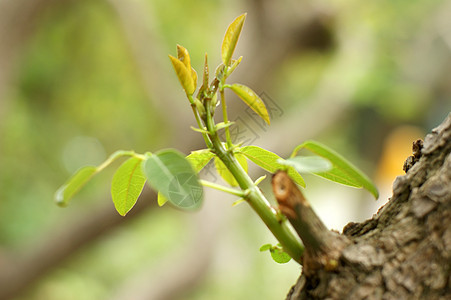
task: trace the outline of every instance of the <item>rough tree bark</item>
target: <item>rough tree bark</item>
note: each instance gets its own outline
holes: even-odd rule
[[[310,229],[304,225],[299,226],[299,218],[311,219],[315,222],[322,222],[315,215],[304,211],[312,210],[304,198],[285,181],[285,176],[276,174],[273,180],[274,191],[284,212],[294,227],[300,227],[301,233],[297,230],[305,245],[303,272],[288,294],[287,299],[451,299],[450,283],[451,237],[451,112],[445,121],[426,136],[425,140],[414,142],[413,156],[408,158],[404,166],[405,175],[397,177],[393,185],[393,196],[372,218],[362,223],[348,223],[340,235],[331,232],[321,226]],[[319,239],[320,243],[312,242],[312,238],[305,231]],[[298,203],[293,203],[292,199],[298,199]]]

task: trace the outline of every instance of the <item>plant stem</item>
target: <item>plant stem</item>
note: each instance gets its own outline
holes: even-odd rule
[[[145,157],[141,155],[137,154],[133,151],[122,150],[118,150],[110,155],[102,164],[97,167],[97,172],[99,172],[101,171],[113,162],[118,158],[124,156],[133,156],[141,158],[141,159],[145,159]]]
[[[200,183],[204,186],[216,189],[239,197],[243,198],[247,195],[246,194],[244,191],[230,188],[220,185],[204,180],[200,180]]]
[[[229,121],[228,120],[227,109],[225,97],[223,88],[221,88],[220,91],[221,102],[222,108],[223,118],[223,122],[227,125]],[[226,127],[225,130],[226,140],[228,148],[229,149],[231,149],[233,145],[232,144],[229,127]]]
[[[250,205],[259,216],[274,235],[283,247],[284,251],[288,253],[296,262],[301,263],[301,258],[303,251],[303,246],[288,225],[286,221],[280,221],[274,208],[272,208],[266,198],[238,162],[230,149],[225,149],[217,133],[214,121],[210,109],[209,105],[206,105],[206,123],[207,129],[210,133],[209,136],[212,143],[212,150],[225,165],[234,177],[242,190],[247,192],[245,198]]]
[[[192,96],[187,94],[187,96],[190,102],[192,110],[196,120],[199,129],[204,129],[204,125],[200,118],[199,113],[196,108],[193,97]],[[207,146],[207,147],[211,148],[212,146],[212,144],[207,134],[203,133],[202,134],[202,135]]]

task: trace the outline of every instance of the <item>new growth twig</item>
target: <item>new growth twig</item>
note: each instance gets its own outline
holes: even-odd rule
[[[280,171],[274,178],[274,190],[282,210],[308,248],[304,261],[320,262],[320,266],[333,266],[338,256],[334,251],[340,244],[340,239],[328,230],[314,212],[290,178],[302,187],[306,185],[300,173],[312,173],[342,184],[365,188],[377,198],[378,194],[377,189],[369,178],[339,154],[326,146],[314,141],[305,141],[296,147],[290,158],[284,159],[272,152],[256,146],[242,146],[242,142],[233,143],[228,127],[234,122],[229,122],[224,89],[229,89],[233,92],[266,123],[270,125],[270,115],[264,102],[257,93],[247,86],[238,83],[226,84],[226,80],[241,62],[242,57],[233,60],[233,54],[247,14],[241,14],[227,28],[221,48],[222,63],[216,68],[214,79],[210,82],[207,55],[205,59],[201,87],[197,89],[197,73],[191,65],[191,60],[188,50],[181,45],[177,45],[177,56],[168,55],[194,114],[198,127],[193,129],[202,134],[207,148],[192,152],[187,156],[176,149],[163,149],[154,153],[139,154],[132,151],[117,151],[100,166],[86,166],[81,168],[57,190],[55,197],[60,205],[65,206],[76,193],[98,173],[118,158],[128,157],[114,174],[111,186],[112,199],[118,213],[124,216],[133,208],[146,183],[153,189],[158,191],[158,202],[160,206],[167,202],[180,209],[187,210],[195,210],[201,207],[203,200],[203,186],[217,189],[244,199],[262,220],[281,245],[260,248],[269,250],[275,261],[285,263],[291,258],[300,264],[304,248],[289,224],[271,205],[254,181],[247,172],[248,159],[270,173],[284,167],[290,176]],[[198,179],[198,173],[213,159],[218,173],[232,188]],[[215,112],[220,100],[222,104],[222,123],[215,123]],[[302,148],[312,152],[317,156],[296,156]],[[276,250],[286,255],[281,258],[274,254]],[[219,131],[225,129],[225,139],[220,136]]]

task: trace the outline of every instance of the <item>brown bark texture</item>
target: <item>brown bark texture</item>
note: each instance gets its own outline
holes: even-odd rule
[[[340,243],[339,255],[332,255],[338,259],[336,267],[330,269],[325,262],[319,262],[314,269],[304,264],[304,271],[288,294],[286,299],[451,299],[450,281],[451,241],[451,112],[443,123],[426,136],[424,143],[418,141],[413,144],[413,156],[408,158],[404,166],[406,174],[395,179],[393,186],[393,194],[388,203],[379,209],[373,218],[361,223],[348,223],[339,238],[344,242]],[[315,259],[315,255],[309,257],[308,244],[303,258]],[[333,245],[333,241],[328,241],[328,245]]]

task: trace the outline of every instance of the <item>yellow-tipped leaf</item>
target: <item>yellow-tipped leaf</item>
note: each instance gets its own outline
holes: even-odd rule
[[[180,45],[177,45],[177,56],[180,61],[185,65],[188,70],[191,69],[190,57],[187,49]]]
[[[184,63],[180,60],[170,55],[169,56],[169,57],[171,61],[178,78],[183,88],[187,94],[192,95],[194,92],[196,87],[193,79],[192,72],[192,68],[188,69]],[[196,78],[197,80],[197,76],[196,74]]]
[[[221,50],[223,64],[227,66],[229,65],[238,40],[246,17],[246,13],[237,17],[228,27],[223,40]]]

